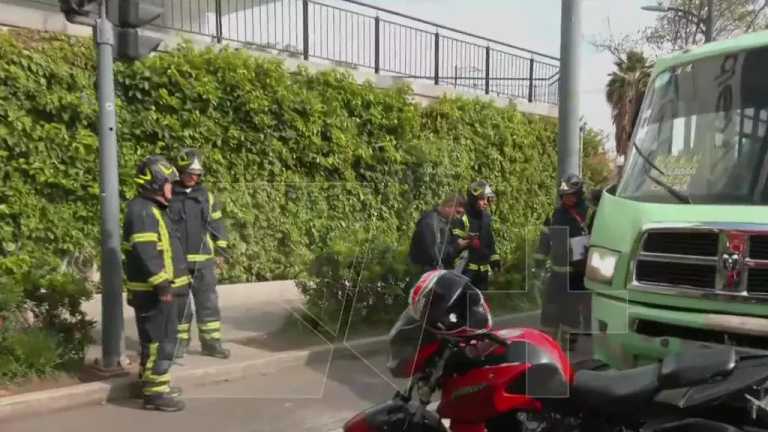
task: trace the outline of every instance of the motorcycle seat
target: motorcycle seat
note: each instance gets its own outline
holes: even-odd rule
[[[726,376],[730,374],[736,366],[737,360],[736,350],[732,347],[719,347],[712,349],[700,349],[687,351],[671,355],[665,358],[662,363],[659,378],[659,384],[662,389],[672,389],[692,386],[704,383],[714,378]]]
[[[645,404],[651,401],[659,388],[658,380],[660,367],[659,363],[626,370],[610,370],[606,371],[580,370],[574,374],[573,395],[580,403],[598,408],[603,412],[619,412],[636,410],[638,404]]]

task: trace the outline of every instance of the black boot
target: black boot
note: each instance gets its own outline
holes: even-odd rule
[[[176,412],[184,410],[185,406],[185,403],[179,399],[172,396],[169,393],[146,395],[145,394],[143,402],[143,408],[149,410],[156,410],[166,412]]]
[[[211,342],[201,342],[202,350],[202,354],[208,356],[214,357],[222,359],[228,359],[230,356],[230,350],[223,348],[220,341],[215,341]]]

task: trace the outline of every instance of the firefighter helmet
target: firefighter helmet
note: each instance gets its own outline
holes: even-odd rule
[[[200,175],[204,173],[201,153],[195,149],[187,148],[181,151],[178,156],[176,162],[177,171],[182,174],[187,172],[191,174]]]
[[[476,200],[484,197],[487,198],[495,198],[495,194],[491,188],[489,183],[483,180],[473,182],[469,187],[468,192],[468,197],[473,198]]]
[[[561,196],[575,193],[579,193],[583,192],[583,181],[579,175],[573,174],[569,174],[562,178],[560,184],[558,188],[558,194]]]
[[[174,167],[162,156],[149,156],[140,163],[137,168],[136,176],[134,180],[141,190],[156,193],[163,193],[163,188],[165,183],[178,181],[179,177],[178,173]]]

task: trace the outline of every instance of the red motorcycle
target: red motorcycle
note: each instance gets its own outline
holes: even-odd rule
[[[768,354],[739,354],[731,347],[693,351],[668,357],[659,363],[621,371],[613,370],[596,360],[572,365],[563,349],[549,336],[535,329],[509,329],[493,331],[490,312],[481,294],[465,277],[449,271],[433,271],[423,275],[411,291],[408,307],[390,332],[390,360],[387,366],[394,377],[411,379],[407,391],[396,393],[391,400],[359,413],[344,425],[344,432],[447,432],[442,419],[450,420],[450,432],[523,432],[527,431],[584,432],[768,432]],[[434,393],[440,389],[440,400],[436,413],[427,409]]]

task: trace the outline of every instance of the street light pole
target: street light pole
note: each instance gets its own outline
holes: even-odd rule
[[[121,241],[119,219],[120,213],[118,173],[118,157],[116,135],[116,122],[113,64],[114,35],[112,23],[107,19],[106,0],[102,0],[99,6],[99,16],[96,26],[96,38],[98,57],[97,89],[99,106],[99,146],[101,209],[101,259],[102,305],[102,368],[109,370],[121,369],[120,361],[123,344],[123,311],[121,248]]]
[[[713,14],[714,0],[707,0],[707,13],[704,24],[705,34],[705,42],[709,42],[713,40]]]
[[[579,123],[579,117],[580,103],[578,90],[581,35],[581,20],[582,0],[562,0],[561,13],[561,65],[559,115],[558,166],[559,178],[578,171]]]
[[[650,5],[641,7],[642,10],[664,13],[669,12],[674,12],[685,16],[693,20],[698,25],[703,25],[705,42],[711,42],[713,39],[713,26],[714,4],[714,0],[707,0],[707,13],[704,19],[690,11],[681,8],[658,5]]]

